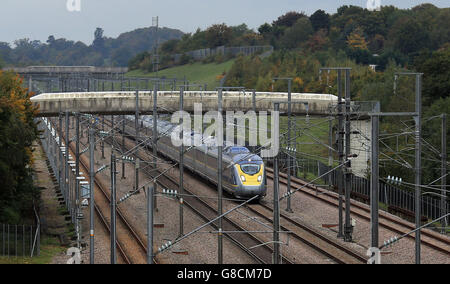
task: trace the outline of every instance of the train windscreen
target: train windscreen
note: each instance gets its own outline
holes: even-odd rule
[[[255,164],[243,164],[245,165],[241,165],[241,170],[246,174],[250,175],[254,175],[260,172],[260,166]]]

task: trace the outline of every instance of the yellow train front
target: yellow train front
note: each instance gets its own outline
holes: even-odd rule
[[[249,199],[257,195],[259,200],[267,194],[266,179],[266,174],[264,162],[259,156],[251,153],[247,148],[243,147],[232,146],[225,149],[224,156],[229,157],[230,165],[232,165],[232,178],[233,182],[231,185],[232,189],[230,193],[236,197],[242,199]],[[226,174],[227,170],[223,173]]]

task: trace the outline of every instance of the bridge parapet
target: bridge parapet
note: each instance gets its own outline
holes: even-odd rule
[[[128,67],[105,67],[83,66],[29,66],[27,67],[9,67],[2,69],[5,71],[11,71],[22,74],[58,74],[81,73],[89,73],[93,74],[98,73],[124,73],[128,72]]]
[[[66,111],[99,114],[134,114],[136,109],[136,92],[82,92],[78,93],[46,93],[36,96],[31,99],[34,104],[39,106],[40,116],[55,116],[61,111]],[[319,115],[324,115],[329,113],[329,109],[331,105],[336,104],[337,100],[337,96],[326,94],[308,94],[292,93],[292,113],[298,115],[302,114]],[[205,111],[217,110],[218,95],[218,91],[184,91],[184,109],[189,112],[193,112],[195,103],[202,104],[202,110]],[[247,111],[253,109],[253,96],[252,92],[228,92],[223,92],[223,107],[224,111]],[[288,93],[262,92],[257,92],[255,96],[255,103],[256,111],[268,111],[273,110],[273,103],[278,102],[287,101]],[[161,91],[158,94],[158,112],[173,112],[179,110],[179,92]],[[152,113],[153,103],[152,92],[148,91],[139,91],[139,109],[142,114]],[[287,104],[282,104],[280,111],[287,112]],[[307,106],[302,103],[309,103]]]

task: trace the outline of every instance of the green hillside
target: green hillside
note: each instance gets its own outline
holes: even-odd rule
[[[221,80],[218,80],[218,76],[222,75],[224,72],[228,72],[233,64],[235,60],[230,60],[223,63],[218,64],[214,63],[203,64],[199,62],[175,67],[162,70],[158,72],[158,76],[161,77],[183,79],[186,75],[186,79],[192,84],[196,83],[201,84],[207,84],[207,89],[210,90],[215,88],[219,86]],[[154,73],[147,73],[141,70],[134,70],[127,73],[126,77],[147,77],[154,77],[157,75]]]

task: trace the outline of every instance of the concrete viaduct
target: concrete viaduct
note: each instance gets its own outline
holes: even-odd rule
[[[2,69],[5,71],[12,71],[24,77],[29,79],[31,78],[35,79],[43,77],[45,78],[56,77],[68,77],[76,75],[79,76],[88,76],[94,78],[122,78],[127,71],[128,73],[128,68],[124,67],[105,67],[83,66],[31,66],[27,67],[11,67]]]
[[[107,115],[132,114],[136,113],[136,92],[91,92],[69,93],[45,93],[32,97],[31,101],[39,107],[39,116],[56,116],[59,112],[69,110],[72,112],[76,112]],[[236,92],[223,91],[223,111],[247,111],[253,109],[253,102],[257,112],[273,110],[275,102],[287,102],[288,93],[256,92],[254,98],[252,92]],[[308,94],[292,93],[292,113],[295,115],[328,115],[330,106],[337,104],[337,97],[333,95],[323,94]],[[218,91],[184,91],[184,110],[188,112],[193,112],[195,103],[201,103],[204,111],[217,110],[218,102]],[[163,113],[174,112],[179,110],[179,101],[180,95],[179,91],[158,91],[157,98],[158,112]],[[139,91],[138,96],[139,113],[143,114],[151,114],[153,107],[153,92],[149,91]],[[280,105],[280,112],[287,112],[287,103]]]
[[[104,115],[136,114],[136,92],[120,92],[97,92],[63,93],[44,93],[31,98],[32,103],[40,108],[38,116],[45,117],[52,117],[66,111]],[[245,112],[255,108],[256,112],[273,110],[275,102],[284,102],[280,106],[281,115],[287,115],[287,105],[288,93],[256,92],[254,97],[253,92],[223,91],[223,111],[241,111]],[[330,107],[336,106],[338,98],[334,95],[324,94],[308,94],[292,93],[292,114],[298,116],[306,115],[317,116],[330,116]],[[351,147],[358,156],[352,163],[353,172],[358,175],[364,176],[367,169],[371,151],[367,149],[367,142],[360,136],[371,137],[371,125],[369,120],[365,119],[352,120],[351,129],[361,131],[360,135],[351,134]],[[204,112],[218,110],[218,91],[184,91],[184,111],[193,112],[195,103],[200,103]],[[158,91],[157,96],[158,113],[172,113],[178,111],[180,94],[178,91]],[[138,96],[139,114],[152,114],[153,108],[153,91],[139,91]]]

